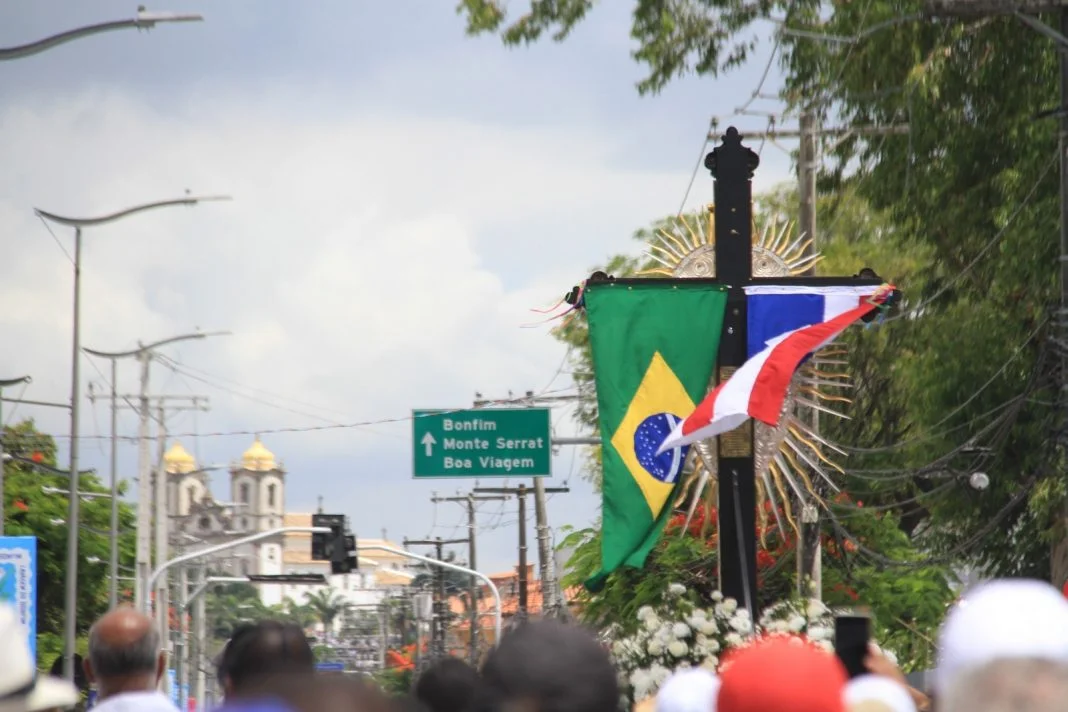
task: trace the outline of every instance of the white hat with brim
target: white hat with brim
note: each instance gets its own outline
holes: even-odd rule
[[[0,712],[41,712],[58,708],[62,709],[70,707],[76,704],[80,698],[77,688],[69,682],[63,679],[44,676],[37,678],[35,683],[31,690],[24,694],[0,698]]]
[[[28,631],[20,620],[16,609],[9,604],[0,603],[0,712],[36,712],[73,706],[80,698],[77,688],[66,680],[38,675],[28,643]]]
[[[870,674],[853,678],[847,685],[843,694],[847,707],[851,709],[866,702],[878,702],[893,712],[916,712],[915,703],[906,688],[891,679]]]

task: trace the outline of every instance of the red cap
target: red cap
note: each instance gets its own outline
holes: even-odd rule
[[[848,680],[847,673],[836,656],[803,639],[790,636],[772,636],[760,640],[730,656],[721,670],[721,683],[716,710],[720,712],[845,712],[843,693]]]

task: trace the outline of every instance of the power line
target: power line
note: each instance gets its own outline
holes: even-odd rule
[[[418,417],[413,415],[406,415],[397,417],[376,419],[347,423],[331,424],[312,426],[294,426],[270,428],[244,429],[203,433],[176,433],[171,436],[177,438],[200,437],[220,437],[291,433],[301,433],[365,428],[369,426],[409,422]],[[493,401],[487,401],[485,407],[491,407],[508,403],[521,402],[524,398],[518,398],[509,400]],[[437,411],[438,415],[442,414],[461,413],[473,408],[452,408]],[[571,387],[548,392],[550,393],[563,393],[575,388]],[[138,440],[135,436],[119,435],[122,440]],[[69,439],[70,434],[50,436],[57,439]],[[78,440],[91,440],[93,436],[81,435]],[[559,400],[565,400],[562,395]]]

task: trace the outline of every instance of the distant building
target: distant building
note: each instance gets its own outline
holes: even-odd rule
[[[211,491],[209,472],[198,467],[194,457],[177,441],[164,455],[164,467],[168,482],[168,510],[170,517],[170,544],[173,551],[191,551],[251,534],[289,526],[311,526],[311,513],[285,513],[287,470],[257,436],[240,459],[230,465],[229,501],[219,501]],[[370,551],[359,555],[359,571],[348,575],[331,576],[329,562],[311,561],[311,534],[293,533],[248,544],[210,558],[209,570],[218,575],[240,576],[318,573],[327,575],[329,587],[358,608],[378,605],[391,590],[405,587],[416,575],[409,567],[409,560],[386,553]],[[289,598],[298,603],[305,602],[305,594],[322,587],[309,585],[265,584],[257,586],[264,605],[279,605]],[[400,550],[400,545],[381,540],[361,540],[358,545],[383,544]]]
[[[506,631],[519,613],[519,566],[515,570],[487,575],[497,588],[501,598],[502,628]],[[470,615],[465,596],[452,596],[448,604],[455,619],[450,626],[450,646],[458,653],[467,648],[471,636]],[[478,612],[479,632],[478,639],[481,648],[487,649],[495,643],[494,624],[496,603],[487,585],[481,585]],[[527,616],[537,618],[549,612],[545,610],[545,594],[542,580],[535,577],[535,565],[527,564]],[[563,592],[569,611],[573,617],[578,611],[575,599],[579,592],[576,588]]]
[[[322,574],[327,576],[331,589],[351,603],[354,607],[371,609],[381,603],[389,593],[405,589],[417,575],[410,568],[411,560],[388,553],[362,549],[374,544],[387,546],[396,549],[403,549],[399,544],[380,539],[358,539],[357,544],[359,570],[350,574],[330,576],[330,562],[311,560],[311,533],[290,533],[285,535],[283,557],[283,572],[287,574]],[[312,513],[291,513],[285,515],[285,527],[311,527]],[[284,595],[299,602],[304,600],[305,594],[319,587],[303,585],[284,585]]]

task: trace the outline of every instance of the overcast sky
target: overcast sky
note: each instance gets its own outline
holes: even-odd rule
[[[24,397],[58,402],[70,398],[72,230],[40,223],[32,208],[88,217],[183,194],[228,194],[234,201],[148,213],[84,232],[82,344],[100,350],[119,350],[194,330],[230,330],[232,336],[182,344],[163,351],[184,373],[153,364],[153,393],[210,396],[210,413],[174,413],[167,425],[205,465],[237,460],[257,431],[287,466],[287,510],[311,511],[323,495],[326,511],[346,513],[360,536],[463,537],[464,511],[456,504],[431,505],[430,496],[468,490],[474,480],[412,481],[410,410],[469,406],[476,391],[492,398],[528,390],[566,392],[571,384],[560,347],[543,328],[522,328],[609,255],[634,249],[632,231],[680,208],[711,114],[728,114],[747,101],[759,81],[769,48],[728,79],[680,80],[659,96],[640,98],[633,86],[643,70],[630,60],[628,2],[601,3],[568,43],[506,51],[495,38],[467,39],[452,0],[177,2],[148,9],[202,12],[208,21],[86,38],[0,68],[0,378],[33,374]],[[110,1],[6,0],[0,7],[0,46],[16,45],[80,25],[132,16],[136,3]],[[578,475],[579,455],[569,446],[555,459],[552,485],[573,488],[549,502],[550,524],[584,526],[598,517],[599,499]],[[515,502],[481,507],[480,568],[502,571],[516,564]],[[82,462],[107,473],[108,406],[84,402]],[[66,449],[69,422],[64,411],[6,405],[4,418],[32,417]],[[791,177],[790,156],[768,145],[754,184],[759,191]],[[108,364],[82,359],[83,387],[107,388]],[[712,179],[702,169],[687,202],[693,208],[712,200]],[[119,457],[124,478],[136,472],[136,445],[123,441]],[[137,389],[136,364],[122,363],[118,383],[125,393]],[[553,413],[557,434],[575,434],[566,410]],[[134,435],[137,417],[121,412],[120,433]],[[773,94],[781,83],[774,67],[762,91]],[[740,128],[763,129],[764,118],[737,119]],[[377,425],[316,430],[307,428],[385,420]],[[228,500],[227,475],[219,474],[215,494]]]

